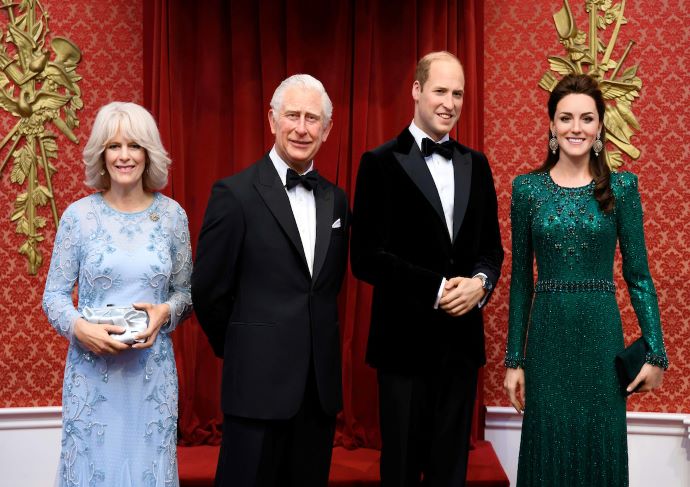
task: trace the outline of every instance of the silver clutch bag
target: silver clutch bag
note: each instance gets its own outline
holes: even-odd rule
[[[85,307],[83,310],[83,318],[92,323],[103,324],[111,324],[125,328],[125,332],[121,334],[110,333],[111,338],[126,344],[143,343],[145,339],[134,339],[135,335],[146,330],[149,322],[148,315],[145,311],[136,309],[130,306],[126,307],[107,306],[102,308],[95,308]]]

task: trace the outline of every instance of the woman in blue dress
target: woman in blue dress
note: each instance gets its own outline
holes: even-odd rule
[[[109,487],[174,486],[179,485],[176,459],[178,382],[170,334],[191,311],[190,279],[192,264],[187,216],[175,201],[155,191],[166,185],[170,160],[162,145],[154,119],[144,108],[132,103],[113,102],[101,108],[96,117],[90,138],[84,149],[86,185],[99,191],[71,204],[62,216],[56,237],[43,299],[43,308],[52,326],[69,341],[63,384],[63,418],[62,445],[57,481],[58,486],[105,486]],[[149,318],[148,328],[137,336],[139,342],[130,345],[112,338],[125,330],[117,326],[91,323],[84,319],[84,308],[102,308],[110,305],[134,307],[146,311]],[[76,284],[78,288],[78,306],[74,306],[71,295]]]

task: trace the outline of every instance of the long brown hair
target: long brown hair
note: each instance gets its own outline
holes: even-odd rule
[[[587,74],[568,74],[561,79],[552,91],[548,101],[548,111],[550,120],[554,121],[557,106],[561,99],[570,94],[584,94],[594,99],[599,118],[602,123],[601,134],[601,140],[604,144],[606,140],[606,132],[603,123],[605,112],[605,102],[597,81]],[[606,160],[605,148],[596,156],[592,148],[590,151],[589,168],[595,182],[594,196],[603,212],[608,213],[614,209],[615,201],[610,182],[611,178],[611,172]],[[542,165],[534,171],[538,173],[550,171],[558,161],[560,148],[554,154],[551,150],[547,150],[547,156]],[[551,137],[550,131],[547,138]]]

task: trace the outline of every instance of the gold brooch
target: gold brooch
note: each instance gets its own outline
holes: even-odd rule
[[[155,222],[159,220],[159,216],[157,213],[153,212],[151,213],[150,213],[149,217],[151,221]]]

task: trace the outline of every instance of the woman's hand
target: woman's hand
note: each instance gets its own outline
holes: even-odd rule
[[[525,380],[524,369],[520,368],[507,368],[504,383],[504,389],[508,395],[511,403],[518,413],[522,413],[524,411],[525,397]]]
[[[126,330],[122,327],[108,324],[96,324],[88,322],[83,318],[78,318],[74,325],[74,335],[81,345],[97,355],[104,355],[106,354],[115,355],[131,347],[112,338],[109,333],[121,334]]]
[[[634,391],[639,384],[640,386],[637,392],[644,392],[651,391],[661,386],[663,379],[664,369],[647,363],[645,363],[633,382],[627,387],[627,391],[630,392]]]
[[[161,327],[169,321],[170,317],[170,307],[167,303],[156,304],[156,305],[148,303],[133,303],[133,308],[146,311],[149,317],[149,323],[146,331],[139,333],[134,337],[137,339],[145,339],[145,342],[141,343],[134,343],[131,348],[140,349],[144,349],[153,346]]]

